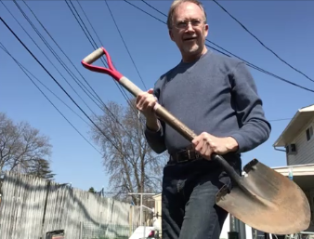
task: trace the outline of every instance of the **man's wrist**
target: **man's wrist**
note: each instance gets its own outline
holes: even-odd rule
[[[158,117],[152,116],[154,117],[146,117],[146,127],[151,131],[155,131],[155,132],[159,131],[160,127],[159,122],[157,118]]]
[[[232,137],[227,137],[227,145],[226,143],[227,149],[231,152],[233,152],[238,150],[239,146],[238,142]]]

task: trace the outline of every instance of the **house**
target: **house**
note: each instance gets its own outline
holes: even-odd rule
[[[314,141],[313,137],[314,117],[314,104],[309,106],[305,107],[298,110],[290,122],[276,141],[273,145],[276,150],[279,147],[284,147],[286,154],[287,165],[291,165],[306,164],[314,163]]]

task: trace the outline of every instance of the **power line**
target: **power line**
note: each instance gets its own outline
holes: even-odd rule
[[[116,149],[119,152],[123,155],[126,156],[130,157],[130,156],[123,153],[121,151],[104,132],[87,114],[76,102],[60,84],[52,75],[46,68],[37,58],[28,48],[23,42],[15,33],[7,24],[2,18],[0,15],[0,19],[7,28],[15,37],[20,43],[29,53],[36,61],[46,72],[53,80],[62,90],[71,100],[80,110],[88,119],[103,135]]]
[[[40,36],[41,40],[43,40],[46,45],[54,55],[57,59],[57,54],[55,53],[54,52],[52,48],[49,44],[39,32],[37,29],[34,29],[35,28],[31,21],[26,15],[22,9],[18,6],[23,15],[28,21],[39,36]],[[62,77],[63,76],[54,65],[51,61],[37,44],[35,41],[28,33],[14,16],[10,11],[8,8],[6,8],[12,16],[18,23],[29,37],[30,37],[33,42],[46,57],[49,61],[55,68],[59,73]],[[125,128],[118,120],[115,116],[105,104],[103,102],[103,104],[110,114],[114,119],[122,128],[129,136],[129,133]],[[6,7],[2,1],[0,0],[2,4]],[[50,36],[52,39],[52,36],[47,32]],[[41,24],[43,28],[45,27]],[[67,92],[68,96],[70,95]],[[62,61],[61,59],[58,61]],[[97,115],[94,113],[93,111],[94,115]],[[110,140],[108,141],[112,143]],[[39,21],[38,17],[37,20]],[[17,2],[16,4],[18,5]],[[46,28],[45,30],[47,31]],[[54,42],[57,44],[55,41]],[[63,53],[66,55],[64,52]],[[94,102],[96,103],[95,100]]]
[[[104,0],[106,4],[112,19],[117,30],[124,45],[130,58],[131,58],[131,60],[135,68],[140,79],[143,84],[144,87],[147,91],[147,88],[139,71],[131,54],[126,44],[122,34],[118,26],[114,17],[114,14],[113,14],[109,5],[107,1],[108,0]]]
[[[70,7],[69,3],[65,0],[66,3],[72,14],[76,20],[83,31],[88,40],[94,49],[94,50],[97,49],[97,45],[90,33],[85,24],[83,20],[81,19],[80,15],[77,11],[72,2],[71,0],[70,3],[72,6],[72,8]],[[131,108],[132,106],[130,100],[126,94],[125,89],[120,86],[115,80],[114,82],[127,102],[130,106]],[[104,61],[103,58],[100,58],[104,65],[107,67],[107,65]],[[81,20],[82,24],[80,23],[79,19]],[[97,35],[96,31],[95,34]],[[75,14],[76,12],[77,16]],[[93,28],[92,28],[93,30],[95,29]],[[85,26],[85,30],[84,28]],[[73,8],[73,11],[72,9]]]
[[[73,63],[62,49],[37,17],[35,13],[32,10],[27,4],[25,1],[24,3],[32,13],[33,14],[35,18],[43,28],[49,36],[55,43],[67,58],[77,70],[85,81],[90,87],[98,98],[100,102],[108,112],[114,121],[120,125],[122,129],[126,132],[126,134],[130,136],[130,134],[106,105],[97,94],[78,70],[74,65]],[[15,3],[26,19],[48,48],[54,55],[59,61],[61,65],[65,68],[66,68],[66,65],[53,49],[45,39],[39,32],[30,19],[26,16],[25,12],[21,9],[17,2]],[[33,42],[45,56],[49,61],[55,68],[59,73],[64,79],[64,77],[42,50],[35,41],[29,34],[21,24],[4,4],[4,3],[0,0],[1,2],[7,10],[24,31],[30,38]],[[91,99],[101,110],[105,112],[95,100],[91,98]],[[80,82],[80,81],[71,71],[66,69],[69,74],[71,75],[70,72],[73,74],[76,79]],[[83,23],[88,32],[88,30],[86,26],[83,21]],[[83,91],[87,94],[85,90],[83,88]],[[92,112],[96,117],[96,115],[92,110]],[[99,38],[97,34],[98,40]],[[96,45],[95,40],[94,43]],[[90,37],[92,38],[91,34]],[[86,88],[84,85],[83,86]],[[72,77],[73,80],[73,76]]]
[[[49,44],[34,25],[31,20],[27,17],[25,13],[20,7],[17,3],[15,3],[24,16],[35,31],[40,37],[43,42],[45,43],[48,48],[54,55],[59,61],[64,68],[66,68],[66,65]],[[115,122],[117,122],[128,135],[129,135],[129,133],[125,128],[118,120],[115,116],[101,99],[93,89],[88,83],[85,78],[81,75],[85,81],[90,87],[98,98],[101,104],[103,105]],[[62,74],[60,72],[50,60],[42,50],[19,22],[5,5],[1,2],[6,8],[7,10],[18,23],[21,27],[31,39],[34,43],[41,51],[49,61],[55,68],[64,79],[66,80]],[[48,31],[36,16],[36,15],[26,3],[25,1],[24,3],[32,13],[36,19],[50,37],[69,60],[72,64],[73,65],[74,65],[67,55],[64,52]],[[95,100],[91,98],[92,101],[103,111],[104,111],[104,109],[100,107],[100,106]],[[80,83],[80,80],[71,72],[74,76]],[[87,27],[86,26],[83,21],[86,30],[88,31]],[[91,110],[94,115],[96,116],[95,112]],[[69,74],[71,75],[69,71],[71,71],[66,69]],[[95,45],[96,45],[95,41],[92,39]],[[83,91],[87,94],[85,90],[83,88]],[[89,36],[92,38],[91,35]],[[77,71],[80,73],[78,70]],[[72,78],[73,80],[73,75]],[[86,88],[84,85],[83,86]]]
[[[45,88],[49,90],[52,93],[61,101],[71,110],[78,116],[86,123],[88,123],[80,116],[63,101],[51,91],[36,77],[30,72],[18,61],[12,56],[4,45],[0,42],[0,48],[10,56],[20,68],[28,78],[41,93],[48,101],[58,112],[70,125],[87,143],[95,149],[98,153],[102,155],[100,151],[93,145],[92,145],[90,141],[86,139],[86,137],[69,121],[66,117],[56,106],[49,98],[40,88],[36,83],[28,74],[29,74],[38,81],[45,86]]]
[[[270,122],[274,122],[283,121],[290,120],[293,118],[283,118],[279,119],[267,120]]]
[[[102,99],[100,97],[91,86],[85,78],[77,68],[74,64],[73,62],[67,55],[59,45],[46,28],[37,17],[36,15],[28,5],[25,1],[26,0],[22,0],[23,2],[30,11],[37,21],[41,26],[50,38],[56,45],[63,54],[68,60],[71,64],[76,70],[82,78],[84,81],[89,87],[93,92],[96,97],[98,98],[100,103],[103,103]]]
[[[278,58],[281,61],[297,72],[299,73],[311,81],[314,82],[314,80],[312,79],[304,73],[294,67],[282,58],[271,49],[267,46],[255,35],[235,17],[227,10],[220,4],[215,0],[211,0],[215,3],[235,21],[247,32],[254,38],[265,48]]]
[[[58,69],[55,65],[43,51],[41,48],[25,29],[6,6],[4,4],[2,1],[3,0],[0,0],[7,10],[15,20],[20,26],[23,30],[29,37],[36,46],[41,52],[44,56],[51,64],[61,76],[67,83],[70,87],[82,101],[87,107],[92,113],[93,111],[88,105],[82,97],[78,93],[73,87],[70,83],[65,77]],[[38,30],[31,21],[26,15],[25,13],[15,1],[14,2],[24,17],[32,27],[33,29],[38,35],[47,47],[58,60],[58,56],[57,55],[49,44],[40,33]],[[59,62],[61,63],[62,61],[59,57]]]
[[[225,53],[207,44],[204,44],[207,46],[212,49],[217,51],[229,57],[233,56],[244,62],[250,67],[265,74],[272,76],[286,83],[302,89],[314,93],[314,90],[311,89],[300,85],[296,83],[290,81],[286,79],[268,71],[261,68],[241,58],[227,50],[215,43],[207,39],[206,40],[206,41],[214,45],[227,53]],[[144,10],[130,2],[126,0],[122,0],[124,1],[135,8],[141,11],[157,20],[162,23],[166,24],[166,22],[156,17]],[[148,3],[143,0],[141,1],[145,3],[145,4],[149,6],[153,9],[156,10],[156,8],[152,6]],[[167,16],[167,15],[158,10],[158,12],[165,16]]]
[[[85,35],[88,39],[93,48],[95,49],[97,48],[97,44],[96,43],[79,14],[71,1],[70,2],[74,10],[74,12],[66,0],[65,1],[72,14],[80,26]],[[103,105],[107,111],[108,111],[111,116],[113,120],[119,124],[126,133],[126,134],[130,136],[130,135],[127,129],[121,124],[117,118],[106,105],[103,101]],[[121,90],[121,89],[125,90],[114,80],[115,83],[127,102],[129,104],[130,108],[134,110],[134,108],[129,99],[125,93],[126,92]],[[102,44],[102,43],[99,36],[95,30],[89,19],[87,15],[82,7],[79,2],[78,2],[83,13],[93,30],[100,44]],[[102,61],[105,66],[108,67],[107,60],[102,58],[101,59]],[[82,23],[82,25],[78,19],[80,19]],[[77,17],[76,17],[75,13],[77,14],[78,18]],[[88,38],[90,37],[91,39]]]
[[[99,100],[100,104],[102,104],[105,108],[110,114],[115,121],[119,123],[126,132],[128,131],[124,129],[122,124],[119,122],[115,116],[106,105],[99,96],[90,85],[82,75],[78,69],[77,69],[73,63],[62,49],[54,39],[49,32],[43,25],[40,20],[36,17],[36,15],[32,10],[27,4],[24,0],[23,1],[24,3],[32,13],[33,14],[35,18],[43,28],[50,37],[55,43],[61,51],[67,58],[79,73],[84,80],[87,84],[92,90]],[[103,108],[102,108],[92,99],[95,104],[103,111],[104,111]],[[62,61],[61,59],[58,61]],[[66,66],[65,62],[64,65]],[[94,115],[96,115],[95,112]],[[7,10],[9,11],[8,8]],[[21,27],[23,28],[22,25]]]

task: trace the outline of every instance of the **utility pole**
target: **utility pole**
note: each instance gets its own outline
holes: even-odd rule
[[[140,224],[142,227],[142,207],[143,195],[155,195],[155,193],[128,193],[128,195],[140,195]]]

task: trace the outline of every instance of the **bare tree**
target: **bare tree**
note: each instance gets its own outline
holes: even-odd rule
[[[28,173],[31,168],[35,166],[39,160],[43,160],[51,154],[51,146],[47,137],[39,134],[39,130],[31,127],[27,122],[22,122],[14,124],[12,120],[7,117],[6,114],[0,112],[0,174],[3,170],[14,171],[21,173]]]
[[[166,158],[165,154],[158,155],[153,152],[147,142],[144,133],[145,122],[142,115],[137,112],[134,100],[129,107],[124,107],[114,102],[110,102],[104,109],[104,114],[94,118],[96,124],[102,129],[101,133],[97,128],[93,127],[91,131],[93,139],[101,148],[103,153],[104,165],[106,171],[110,176],[110,190],[116,192],[114,197],[122,200],[127,199],[127,194],[131,192],[160,192],[161,185],[162,171]],[[133,196],[133,202],[139,204],[138,197]]]

